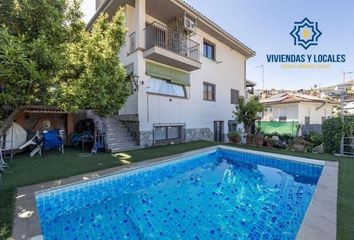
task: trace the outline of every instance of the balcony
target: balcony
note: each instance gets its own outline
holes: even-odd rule
[[[200,52],[199,44],[185,36],[184,34],[176,32],[159,24],[155,22],[146,26],[146,49],[144,52],[144,57],[147,59],[162,63],[171,66],[190,72],[201,68],[201,64],[199,61],[200,56]]]

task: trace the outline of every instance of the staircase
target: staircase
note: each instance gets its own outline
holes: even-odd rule
[[[120,122],[118,116],[113,116],[105,119],[106,131],[106,137],[107,147],[109,151],[113,152],[117,152],[136,149],[140,148],[137,144],[136,142],[131,135],[131,134],[121,121]]]

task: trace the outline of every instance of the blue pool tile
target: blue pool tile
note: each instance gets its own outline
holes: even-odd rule
[[[221,149],[212,152],[204,153],[167,163],[119,174],[36,194],[37,207],[40,219],[42,232],[45,239],[294,239],[305,213],[322,170],[321,166],[300,163],[258,155]]]

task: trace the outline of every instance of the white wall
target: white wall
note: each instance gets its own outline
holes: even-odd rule
[[[272,112],[267,111],[264,115],[263,120],[269,121],[273,120],[278,121],[280,116],[286,116],[288,121],[299,121],[300,124],[305,124],[305,117],[310,117],[310,124],[322,124],[322,117],[328,117],[332,116],[333,105],[327,104],[323,106],[317,110],[317,108],[323,104],[319,103],[314,103],[302,102],[300,103],[284,104],[272,105]]]
[[[278,121],[279,119],[279,117],[285,116],[287,117],[287,121],[297,121],[298,119],[298,104],[296,103],[292,103],[294,104],[286,104],[272,105],[272,110],[273,111],[269,112],[269,106],[268,108],[268,112],[266,112],[268,119],[263,119],[269,121],[275,120],[273,121]]]
[[[200,58],[202,65],[202,69],[191,72],[191,85],[188,92],[189,98],[185,99],[147,94],[150,77],[145,75],[145,61],[140,50],[127,57],[128,47],[128,36],[135,31],[134,7],[126,6],[127,27],[129,28],[126,47],[121,50],[120,58],[125,65],[134,62],[134,68],[138,67],[140,69],[135,70],[139,78],[140,84],[143,80],[144,85],[140,85],[139,92],[129,98],[126,104],[120,112],[120,114],[139,113],[140,131],[151,131],[154,123],[186,123],[186,128],[210,128],[213,132],[213,121],[224,121],[224,132],[227,133],[228,120],[234,120],[232,112],[235,110],[235,106],[231,103],[230,89],[235,89],[239,90],[241,96],[244,95],[245,83],[245,57],[207,34],[198,29],[196,34],[191,38],[200,44]],[[216,101],[212,102],[203,100],[203,81],[216,84]],[[203,37],[216,45],[216,62],[203,57]],[[146,16],[146,20],[150,22],[154,20],[151,16]]]
[[[202,69],[191,72],[191,85],[189,91],[189,99],[172,98],[163,96],[149,95],[145,93],[141,94],[142,98],[146,99],[146,106],[148,106],[148,112],[143,111],[139,111],[140,117],[140,130],[151,130],[153,123],[186,123],[186,128],[209,128],[213,131],[213,121],[225,121],[224,125],[225,127],[224,132],[227,132],[227,121],[233,119],[232,113],[236,107],[230,103],[230,92],[231,88],[239,90],[241,95],[244,95],[244,62],[245,58],[241,55],[233,51],[230,51],[230,48],[225,46],[211,37],[198,30],[197,35],[192,39],[200,44],[200,49]],[[203,35],[209,40],[216,44],[216,60],[223,63],[210,60],[202,56]],[[214,102],[203,100],[203,81],[216,84],[216,101]],[[147,83],[149,78],[147,75]]]
[[[301,124],[305,124],[305,117],[310,117],[310,124],[322,124],[322,117],[327,117],[325,118],[332,116],[333,105],[327,104],[323,106],[317,110],[315,109],[322,105],[322,103],[313,103],[301,102],[299,105],[299,123]]]
[[[119,57],[123,65],[126,66],[132,63],[136,66],[137,66],[137,62],[138,60],[136,54],[136,53],[129,55],[129,37],[135,30],[134,8],[129,5],[126,5],[124,9],[125,12],[126,22],[127,31],[125,45],[121,50],[120,54],[119,52]],[[134,94],[129,97],[123,107],[120,109],[119,114],[123,115],[126,114],[138,114],[138,93],[134,91]],[[137,67],[134,67],[134,71],[135,69]]]

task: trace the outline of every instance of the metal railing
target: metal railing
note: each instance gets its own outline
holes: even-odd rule
[[[354,157],[354,137],[344,137],[344,155],[346,156],[350,156]]]
[[[188,38],[185,34],[177,32],[160,24],[156,22],[151,23],[146,26],[146,49],[149,49],[155,46],[157,46],[165,49],[180,55],[191,59],[199,62],[200,55],[199,52],[199,44],[196,42]]]

